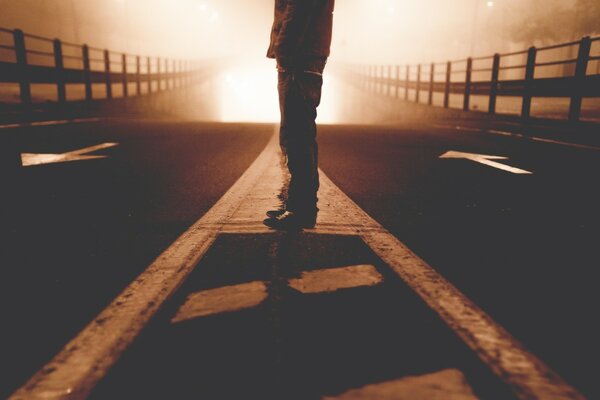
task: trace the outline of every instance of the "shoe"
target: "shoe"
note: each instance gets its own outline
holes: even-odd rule
[[[289,211],[285,211],[277,216],[266,219],[262,222],[266,225],[274,229],[283,230],[300,230],[304,228],[313,228],[316,223],[316,214],[302,214]]]

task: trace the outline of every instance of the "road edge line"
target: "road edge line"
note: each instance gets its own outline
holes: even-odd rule
[[[504,328],[497,323],[478,306],[374,219],[339,188],[320,170],[321,185],[332,198],[328,199],[336,203],[347,221],[357,221],[354,230],[375,253],[384,262],[433,310],[492,371],[510,387],[520,399],[557,400],[571,399],[578,400],[585,398],[519,342]]]

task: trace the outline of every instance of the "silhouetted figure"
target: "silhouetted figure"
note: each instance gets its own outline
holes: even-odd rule
[[[334,0],[275,0],[275,15],[271,35],[271,40],[267,56],[277,60],[279,98],[281,117],[280,144],[290,175],[290,179],[286,198],[281,209],[268,211],[267,215],[271,218],[265,220],[265,224],[276,229],[293,229],[314,227],[318,210],[317,205],[317,192],[319,187],[317,132],[316,124],[317,108],[321,100],[322,76],[330,51],[333,18]]]

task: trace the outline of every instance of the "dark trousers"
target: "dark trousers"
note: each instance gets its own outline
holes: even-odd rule
[[[296,63],[291,66],[278,65],[278,87],[281,116],[280,137],[280,144],[290,175],[286,204],[286,210],[301,213],[317,213],[317,192],[319,187],[318,164],[318,146],[316,140],[317,129],[316,125],[317,109],[321,99],[322,75],[327,59],[312,59]]]

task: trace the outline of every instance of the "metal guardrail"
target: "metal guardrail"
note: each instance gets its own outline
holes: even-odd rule
[[[400,66],[364,65],[346,65],[345,72],[353,81],[365,90],[409,101],[409,91],[414,92],[414,101],[420,104],[422,95],[427,95],[427,105],[433,105],[434,93],[443,93],[443,108],[450,108],[450,94],[463,95],[463,110],[470,110],[471,96],[476,95],[489,96],[488,114],[496,114],[496,104],[499,96],[521,97],[522,101],[521,110],[521,119],[528,120],[531,115],[532,97],[555,97],[570,98],[568,118],[572,123],[580,120],[582,104],[582,99],[588,97],[600,97],[600,73],[587,74],[589,62],[600,60],[600,56],[590,55],[593,43],[600,41],[600,37],[585,37],[581,40],[508,53],[437,63]],[[578,46],[577,57],[550,61],[538,61],[540,53],[572,46]],[[536,78],[538,68],[574,64],[573,76],[547,77]],[[501,75],[513,70],[521,70],[525,76],[521,79],[501,79]],[[518,56],[527,59],[514,65],[502,65],[504,61]],[[489,74],[488,80],[473,80],[473,74]],[[489,67],[475,68],[474,63],[491,62]],[[443,81],[437,78],[444,76]]]
[[[95,101],[92,84],[104,84],[106,91],[106,99],[113,99],[113,85],[121,85],[123,97],[143,95],[142,85],[146,87],[145,93],[182,87],[191,83],[201,68],[200,62],[196,61],[155,57],[145,57],[124,53],[119,53],[82,44],[77,44],[26,33],[19,29],[11,30],[0,27],[0,51],[12,53],[9,57],[15,61],[0,61],[0,83],[15,83],[19,85],[20,97],[20,104],[26,111],[32,108],[31,84],[54,84],[57,89],[57,103],[64,104],[68,102],[66,90],[66,84],[83,84],[85,88],[85,101]],[[34,57],[46,57],[51,65],[40,65],[29,61]],[[100,70],[91,67],[94,64],[104,65]],[[67,67],[65,63],[81,65],[78,67]],[[130,91],[129,83],[135,84],[135,90]],[[42,50],[45,45],[48,49]],[[90,56],[93,51],[94,57]]]

